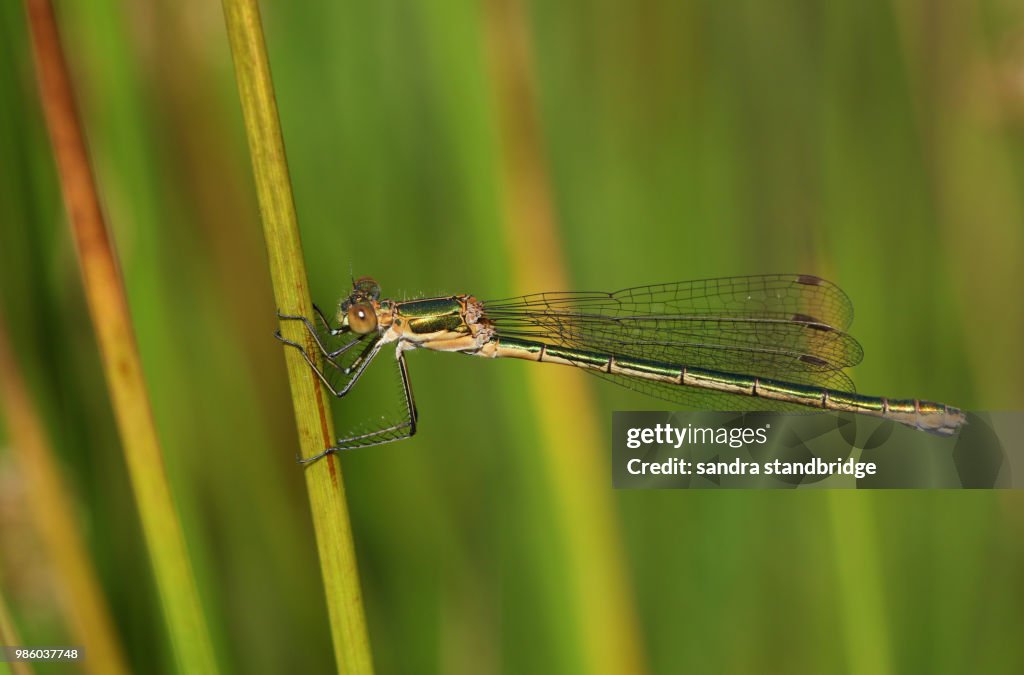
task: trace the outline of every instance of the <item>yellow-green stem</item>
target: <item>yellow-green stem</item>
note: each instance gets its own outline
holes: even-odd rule
[[[258,5],[255,0],[222,0],[246,128],[277,306],[287,314],[313,316],[288,170]],[[351,673],[372,673],[372,661],[362,602],[355,554],[340,465],[335,456],[327,456],[305,470],[338,670]],[[294,349],[285,352],[302,457],[313,456],[334,443],[335,437],[327,397],[318,379]],[[293,322],[283,322],[281,328],[285,337],[307,345],[310,353],[316,353],[308,335]]]
[[[139,514],[176,660],[180,670],[189,673],[212,673],[218,671],[186,548],[185,538],[172,497],[145,384],[123,283],[104,219],[74,99],[73,89],[50,0],[25,0],[43,108],[83,276],[84,289],[102,357],[103,366]]]

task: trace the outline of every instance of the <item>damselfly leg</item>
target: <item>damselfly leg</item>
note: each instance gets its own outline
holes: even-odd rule
[[[336,445],[328,448],[316,455],[306,458],[297,458],[299,463],[305,465],[313,462],[326,456],[340,451],[375,446],[412,437],[416,433],[418,414],[409,378],[404,354],[400,352],[396,358],[403,387],[406,418],[402,422],[362,434],[354,435],[337,441]]]
[[[324,327],[323,335],[306,316],[278,314],[280,320],[301,321],[317,346],[326,369],[321,368],[301,344],[283,337],[280,331],[275,332],[275,337],[284,344],[296,349],[332,395],[338,398],[344,397],[362,376],[384,345],[376,336],[359,335],[336,349],[328,349],[323,338],[340,336],[351,332],[347,326],[333,328],[318,307],[313,307]],[[397,349],[396,358],[404,396],[404,419],[397,423],[364,433],[346,437],[338,440],[335,445],[312,457],[298,459],[299,463],[306,464],[338,451],[371,446],[410,437],[415,434],[418,414],[416,409],[404,354]],[[357,344],[365,345],[359,354],[348,363],[339,363],[340,358],[344,356]]]
[[[277,315],[280,320],[295,320],[303,322],[312,337],[316,343],[322,355],[333,362],[335,358],[342,354],[361,340],[361,336],[347,343],[337,350],[329,351],[324,345],[317,330],[307,317],[299,315],[285,315],[278,312]],[[345,326],[337,328],[332,327],[319,307],[314,304],[313,309],[322,323],[326,334],[333,337],[349,333],[350,329]],[[277,330],[275,337],[285,343],[296,346],[293,342],[286,340]]]

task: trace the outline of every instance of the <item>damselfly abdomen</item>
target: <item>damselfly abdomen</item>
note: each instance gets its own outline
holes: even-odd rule
[[[845,332],[852,319],[852,304],[844,292],[832,283],[812,275],[763,275],[678,282],[636,287],[614,292],[551,292],[483,302],[468,294],[400,301],[380,299],[380,286],[368,276],[355,281],[352,292],[340,303],[334,324],[316,307],[316,324],[301,316],[279,315],[282,320],[302,320],[320,354],[314,355],[277,333],[279,339],[298,350],[334,396],[345,396],[384,346],[392,344],[404,391],[404,420],[379,429],[342,439],[309,462],[336,451],[369,446],[409,437],[416,432],[417,413],[403,352],[420,348],[492,358],[511,358],[573,366],[645,394],[689,407],[724,410],[828,410],[873,415],[944,436],[954,433],[966,419],[959,409],[928,401],[858,395],[844,369],[858,363],[864,355],[858,342]]]

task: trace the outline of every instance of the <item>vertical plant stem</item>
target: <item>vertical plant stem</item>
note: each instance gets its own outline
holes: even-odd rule
[[[42,103],[81,268],[85,293],[98,342],[127,466],[178,668],[187,673],[212,673],[218,670],[186,548],[185,539],[166,476],[162,452],[157,436],[120,272],[102,213],[56,22],[50,0],[26,0],[27,11]]]
[[[312,318],[308,285],[279,119],[257,0],[223,0],[226,24],[236,72],[268,254],[276,304],[287,314],[300,314]],[[340,464],[335,456],[327,456],[305,470],[324,583],[333,642],[339,670],[348,673],[371,673],[373,668],[359,582],[357,565]],[[325,390],[295,349],[285,352],[302,457],[313,456],[336,442]],[[282,322],[281,332],[291,340],[305,344],[309,353],[317,353],[307,333],[295,322]]]
[[[58,573],[62,607],[74,639],[85,647],[89,656],[83,665],[90,673],[105,674],[128,673],[122,650],[104,597],[74,516],[74,510],[67,486],[61,476],[42,424],[31,402],[24,380],[13,355],[4,322],[0,316],[0,403],[4,409],[11,437],[13,452],[27,484],[27,496],[41,540],[45,544],[52,568]]]
[[[553,484],[557,523],[566,544],[567,571],[562,572],[568,583],[582,664],[589,673],[643,673],[646,666],[610,490],[610,477],[601,466],[595,449],[604,447],[594,430],[594,423],[566,426],[567,417],[594,421],[596,416],[585,383],[574,372],[540,372],[536,369],[529,371],[530,398],[547,451],[540,454]],[[488,0],[485,9],[486,32],[499,119],[502,158],[501,175],[504,238],[517,288],[570,288],[552,203],[532,77],[530,34],[522,0]]]

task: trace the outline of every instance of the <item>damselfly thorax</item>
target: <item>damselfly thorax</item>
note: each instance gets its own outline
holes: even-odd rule
[[[844,369],[861,361],[862,347],[846,331],[852,318],[852,304],[836,285],[811,275],[762,275],[681,282],[637,287],[615,292],[553,292],[483,302],[468,294],[400,301],[380,299],[380,286],[368,276],[354,282],[352,291],[339,305],[334,327],[315,305],[316,323],[303,316],[279,315],[282,320],[302,321],[318,347],[315,355],[277,333],[279,339],[298,350],[334,396],[345,396],[384,346],[392,345],[404,393],[404,419],[369,432],[344,438],[307,462],[336,451],[374,445],[412,436],[416,431],[417,413],[403,352],[419,348],[493,358],[510,358],[572,366],[657,398],[690,407],[730,410],[828,410],[873,415],[942,435],[952,434],[966,420],[959,409],[928,401],[857,395]]]

